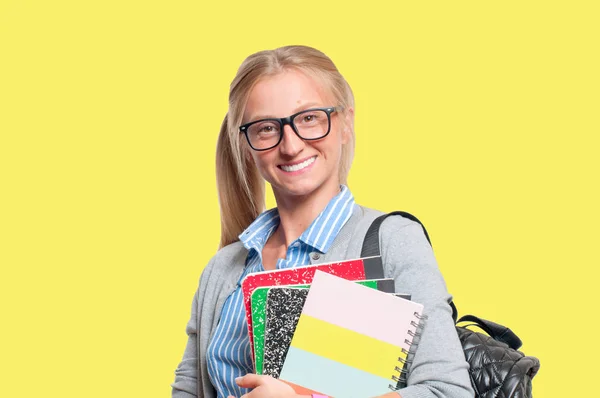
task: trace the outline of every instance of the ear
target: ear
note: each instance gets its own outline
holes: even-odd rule
[[[354,130],[354,109],[350,106],[345,113],[345,123],[342,134],[342,143],[345,144],[349,143],[351,141]]]

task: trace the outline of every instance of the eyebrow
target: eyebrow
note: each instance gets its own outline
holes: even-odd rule
[[[316,102],[309,102],[307,103],[297,107],[292,113],[293,114],[312,108],[317,107],[325,107]],[[268,115],[260,115],[249,118],[248,122],[261,120],[266,119],[270,119],[274,118],[277,119],[281,118],[273,115],[266,114]],[[283,117],[286,117],[290,115],[287,115]]]

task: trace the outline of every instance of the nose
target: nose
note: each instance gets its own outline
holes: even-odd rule
[[[282,141],[279,146],[280,152],[284,155],[291,157],[295,156],[303,150],[305,143],[294,131],[290,125],[285,125],[283,130],[283,134]]]

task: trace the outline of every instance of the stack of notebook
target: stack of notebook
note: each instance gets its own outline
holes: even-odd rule
[[[291,385],[300,394],[318,393],[330,396],[372,396],[382,394],[399,387],[409,349],[420,328],[419,321],[422,317],[423,305],[409,301],[410,297],[394,294],[394,280],[384,278],[380,258],[367,258],[336,263],[249,274],[242,283],[251,343],[253,350],[256,373],[270,375]]]

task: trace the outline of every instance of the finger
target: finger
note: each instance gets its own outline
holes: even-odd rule
[[[264,383],[264,376],[263,376],[250,373],[243,376],[235,379],[236,383],[239,387],[246,388],[255,388],[260,385]]]

